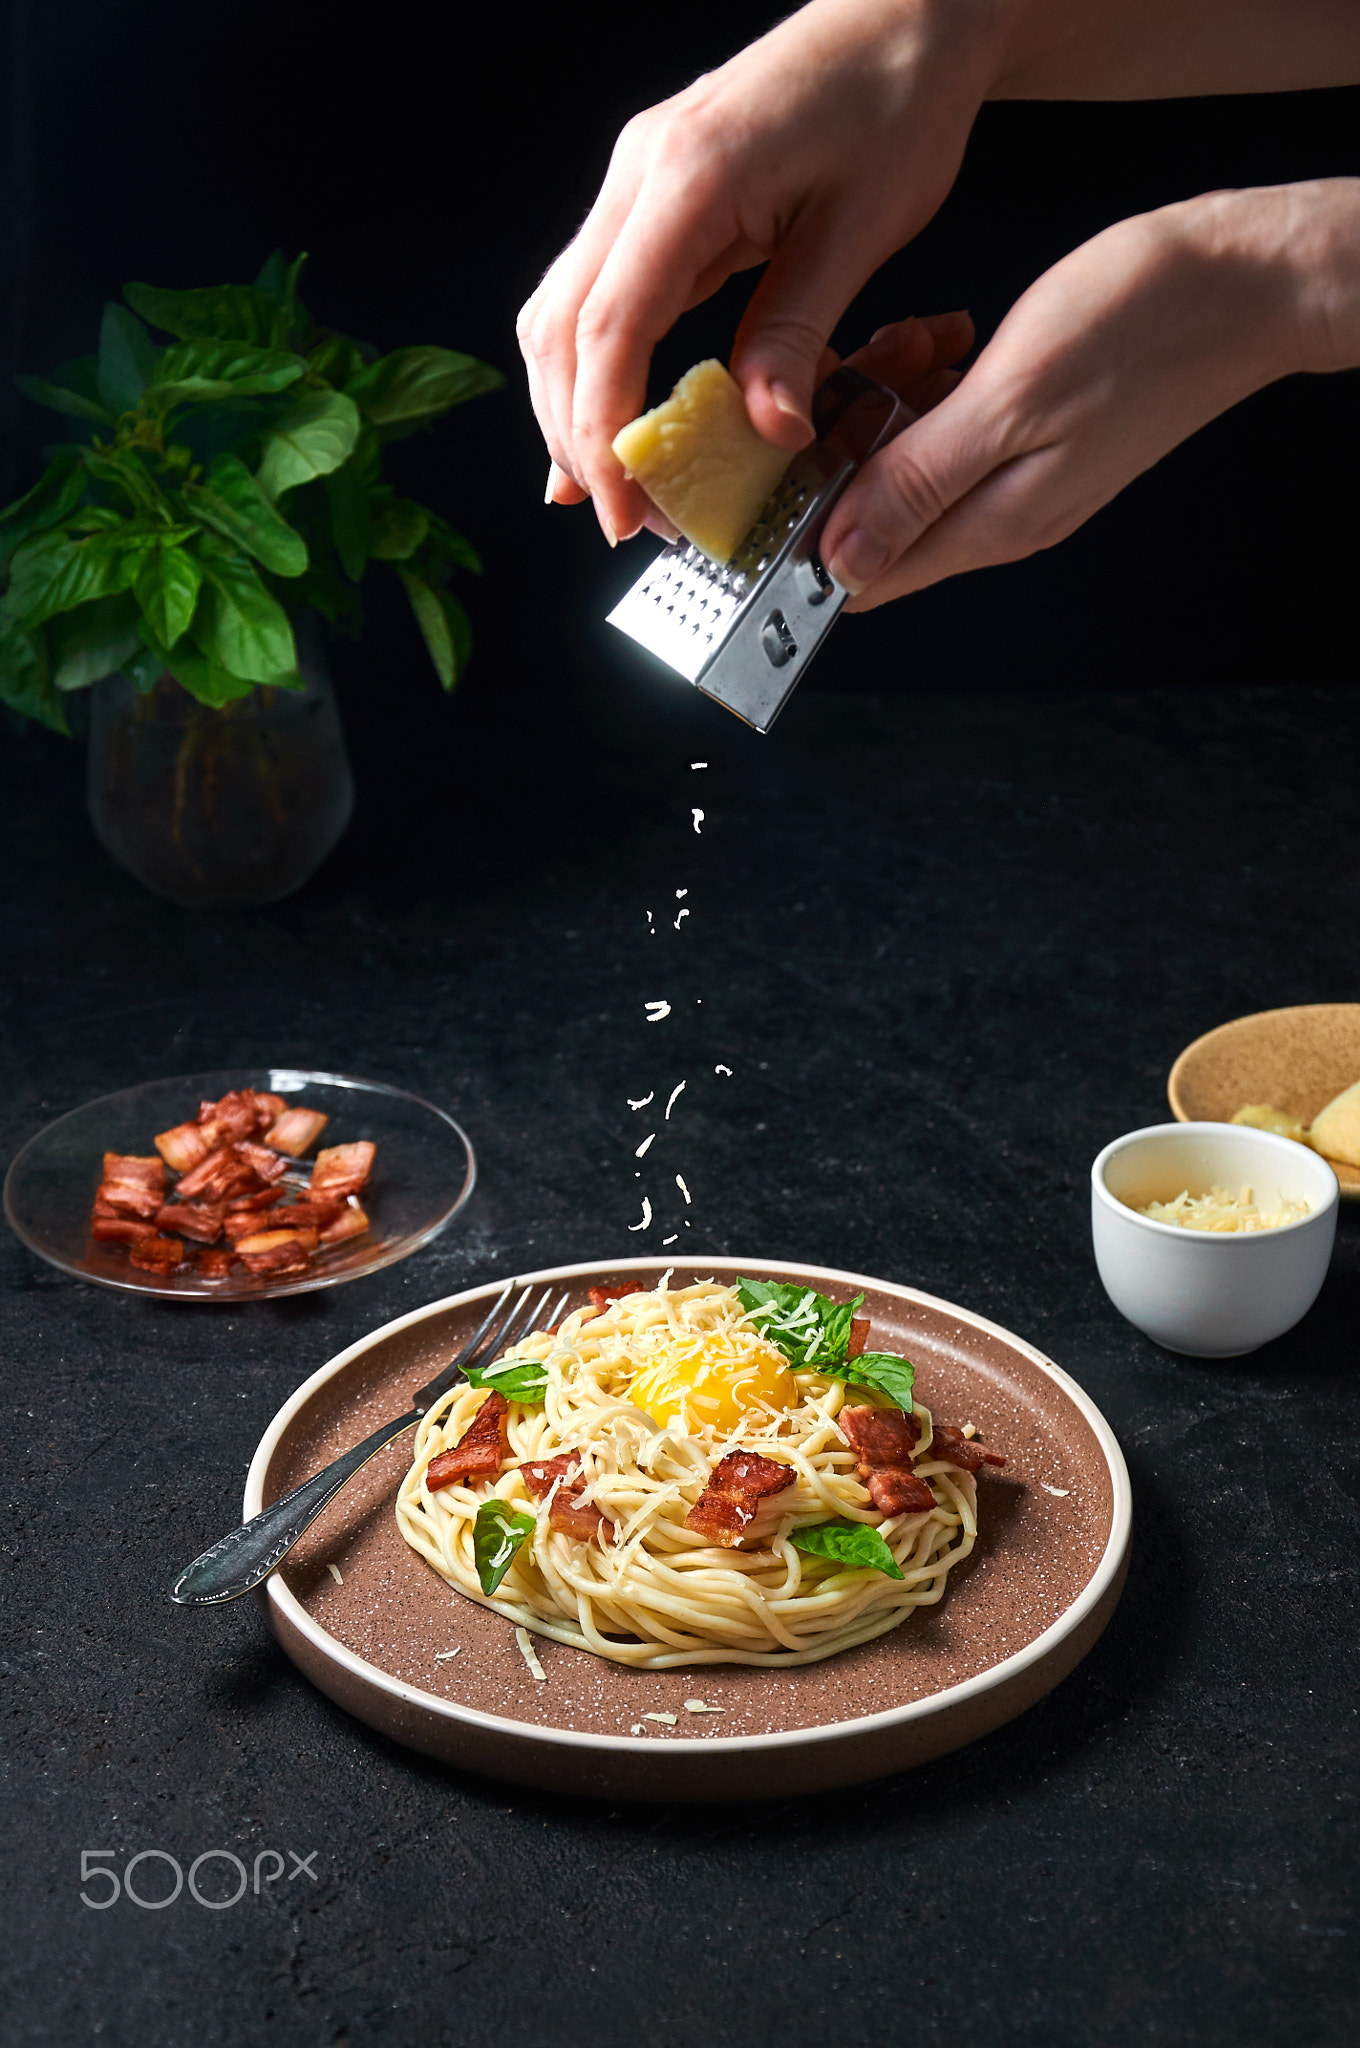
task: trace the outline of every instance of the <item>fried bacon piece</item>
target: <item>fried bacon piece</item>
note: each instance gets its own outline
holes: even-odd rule
[[[499,1473],[508,1448],[506,1418],[509,1404],[502,1394],[493,1390],[477,1412],[471,1424],[455,1446],[437,1455],[427,1467],[426,1485],[432,1491],[471,1476],[487,1476]]]
[[[285,1230],[276,1229],[244,1237],[236,1241],[235,1254],[250,1271],[257,1273],[284,1273],[305,1268],[311,1252],[315,1250],[318,1242],[317,1232],[309,1229]]]
[[[184,1201],[204,1196],[211,1200],[224,1201],[229,1195],[246,1193],[258,1186],[258,1178],[250,1164],[241,1158],[233,1146],[225,1145],[209,1153],[178,1182],[175,1194]]]
[[[632,1294],[645,1291],[641,1282],[634,1281],[617,1284],[611,1287],[593,1286],[588,1290],[588,1298],[598,1311],[603,1312],[614,1302]]]
[[[205,1278],[212,1279],[226,1278],[229,1274],[234,1260],[232,1252],[224,1248],[205,1248],[195,1252],[194,1262],[197,1269]]]
[[[166,1272],[183,1263],[185,1256],[184,1247],[178,1239],[153,1234],[131,1246],[129,1255],[131,1264],[141,1269],[156,1272]]]
[[[300,1108],[288,1108],[276,1119],[264,1134],[265,1144],[292,1157],[300,1157],[316,1139],[329,1120],[326,1114]]]
[[[233,1197],[227,1203],[228,1214],[239,1213],[259,1213],[280,1202],[286,1191],[283,1187],[274,1186]]]
[[[189,1173],[214,1149],[212,1133],[199,1122],[187,1122],[157,1135],[153,1141],[164,1162],[178,1173]]]
[[[225,1211],[221,1203],[172,1202],[165,1205],[158,1211],[155,1220],[157,1227],[163,1232],[175,1232],[205,1244],[213,1244],[222,1234]]]
[[[871,1326],[871,1319],[867,1317],[853,1317],[851,1324],[851,1331],[847,1349],[847,1358],[854,1358],[860,1355],[866,1348]]]
[[[790,1467],[751,1451],[739,1450],[728,1453],[714,1468],[707,1487],[685,1519],[684,1526],[727,1548],[735,1545],[752,1530],[763,1503],[795,1484],[796,1475]]]
[[[313,1200],[326,1199],[339,1200],[361,1189],[369,1178],[376,1149],[372,1141],[356,1141],[348,1144],[322,1149],[318,1154],[311,1178],[310,1191]]]
[[[235,1148],[237,1155],[251,1166],[260,1179],[267,1184],[272,1184],[288,1171],[288,1159],[260,1144],[245,1139],[236,1143]]]
[[[233,1143],[253,1136],[260,1127],[256,1098],[251,1090],[233,1090],[216,1102],[200,1102],[198,1122],[209,1135],[213,1144]]]
[[[249,1091],[253,1097],[257,1114],[257,1131],[264,1132],[273,1125],[288,1109],[289,1105],[285,1099],[276,1094],[258,1091]]]
[[[837,1419],[840,1430],[858,1454],[857,1474],[866,1486],[874,1505],[886,1516],[930,1511],[938,1504],[930,1486],[911,1471],[911,1461],[920,1432],[914,1417],[894,1408],[861,1407],[843,1408]]]
[[[229,1208],[224,1215],[223,1226],[225,1236],[232,1245],[238,1245],[242,1240],[282,1227],[275,1219],[281,1212],[267,1212],[256,1209],[241,1209]]]
[[[333,1222],[339,1214],[343,1204],[337,1200],[304,1200],[278,1206],[269,1220],[272,1227],[310,1227],[319,1231]]]
[[[370,1226],[370,1218],[359,1204],[346,1203],[339,1211],[334,1221],[322,1228],[319,1233],[320,1242],[325,1245],[337,1244],[368,1230]]]
[[[594,1541],[601,1544],[614,1539],[616,1524],[593,1503],[580,1500],[585,1484],[578,1458],[571,1452],[549,1459],[528,1462],[520,1468],[525,1485],[534,1497],[541,1500],[557,1487],[549,1511],[549,1526],[582,1542]]]
[[[158,1235],[156,1223],[138,1218],[102,1215],[97,1213],[92,1220],[90,1237],[99,1242],[118,1242],[134,1245]]]
[[[105,1152],[103,1160],[103,1177],[96,1192],[94,1212],[97,1217],[119,1216],[146,1219],[154,1217],[164,1200],[164,1162],[158,1157],[149,1158]]]
[[[985,1466],[1004,1467],[1007,1461],[1004,1455],[984,1448],[979,1442],[965,1437],[960,1429],[951,1425],[935,1424],[929,1452],[938,1456],[942,1462],[953,1464],[974,1474]]]

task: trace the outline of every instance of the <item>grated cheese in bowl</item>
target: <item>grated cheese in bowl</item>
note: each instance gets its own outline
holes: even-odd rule
[[[1266,1212],[1258,1206],[1251,1186],[1244,1183],[1235,1197],[1215,1184],[1208,1194],[1192,1196],[1184,1189],[1170,1202],[1153,1202],[1137,1207],[1138,1213],[1158,1222],[1194,1230],[1221,1233],[1246,1233],[1273,1229],[1303,1221],[1312,1213],[1311,1205],[1301,1199],[1281,1197],[1279,1208]]]

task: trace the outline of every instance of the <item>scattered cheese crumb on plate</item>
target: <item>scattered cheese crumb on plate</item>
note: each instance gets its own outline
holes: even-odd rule
[[[963,1424],[961,1430],[961,1434],[967,1439],[971,1439],[977,1434],[976,1425],[970,1421]]]
[[[328,1563],[327,1569],[337,1585],[343,1585],[344,1581],[341,1573],[338,1567],[333,1563]]]
[[[461,1646],[458,1646],[453,1649],[438,1653],[435,1653],[435,1661],[440,1662],[449,1660],[457,1656],[460,1652]]]
[[[514,1632],[516,1644],[532,1676],[536,1681],[545,1682],[547,1675],[535,1651],[529,1633],[523,1626],[518,1626]]]
[[[706,1703],[703,1699],[696,1698],[685,1701],[686,1710],[692,1714],[723,1713],[724,1709],[720,1707]]]
[[[1049,1492],[1053,1497],[1064,1498],[1069,1497],[1070,1489],[1060,1488],[1050,1485],[1046,1482],[1040,1482],[1045,1491]]]
[[[643,1719],[671,1726],[676,1725],[678,1717],[674,1713],[655,1712],[644,1714]]]

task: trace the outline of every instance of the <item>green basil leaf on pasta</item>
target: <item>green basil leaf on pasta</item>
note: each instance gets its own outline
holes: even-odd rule
[[[528,1406],[542,1406],[548,1382],[543,1363],[536,1359],[510,1359],[495,1362],[487,1367],[468,1367],[464,1375],[470,1385],[500,1392],[506,1400]]]
[[[842,1519],[838,1519],[793,1530],[790,1539],[794,1546],[803,1552],[827,1558],[848,1567],[874,1569],[900,1581],[904,1576],[882,1536],[869,1525]]]
[[[874,1388],[908,1414],[913,1410],[914,1367],[910,1361],[898,1355],[878,1352],[865,1352],[853,1359],[847,1359],[835,1365],[817,1368],[825,1374],[848,1383]]]
[[[828,1371],[847,1355],[853,1317],[865,1297],[857,1295],[851,1303],[838,1304],[814,1290],[794,1285],[738,1279],[737,1288],[742,1304],[763,1334],[783,1352],[795,1369]]]
[[[536,1525],[534,1516],[517,1512],[503,1499],[494,1496],[483,1504],[476,1515],[473,1531],[474,1556],[480,1584],[484,1594],[489,1595],[496,1590],[524,1543],[532,1535]]]

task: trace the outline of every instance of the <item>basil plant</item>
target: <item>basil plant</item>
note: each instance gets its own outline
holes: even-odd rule
[[[261,686],[301,688],[291,614],[309,606],[330,622],[360,623],[358,585],[371,559],[390,563],[404,585],[442,685],[452,689],[471,651],[468,619],[450,584],[456,571],[481,569],[472,545],[435,512],[401,496],[381,477],[384,444],[412,434],[463,401],[501,385],[501,373],[466,355],[429,345],[386,353],[314,323],[297,292],[302,256],[289,265],[278,251],[253,283],[174,292],[134,283],[104,312],[98,355],[73,360],[43,378],[21,378],[24,395],[67,416],[80,437],[49,450],[48,468],[31,490],[0,514],[0,705],[66,732],[65,696],[117,670],[148,693],[165,669],[200,702],[218,707]]]

